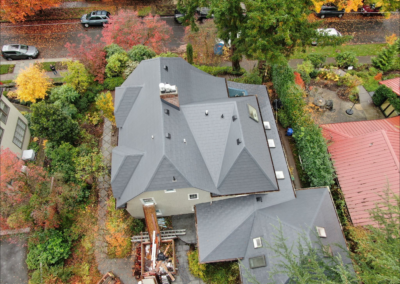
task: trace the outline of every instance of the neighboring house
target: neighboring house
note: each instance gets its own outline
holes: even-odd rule
[[[379,84],[384,85],[391,89],[399,98],[398,98],[400,101],[400,78],[394,78],[388,80],[380,81]],[[389,101],[388,98],[380,107],[386,118],[387,117],[392,117],[400,115],[400,113],[397,111],[395,109]]]
[[[127,211],[136,218],[144,218],[143,205],[155,205],[157,215],[166,216],[195,213],[199,259],[201,263],[242,259],[244,264],[260,283],[265,283],[270,270],[277,261],[273,259],[273,253],[263,246],[255,249],[254,244],[258,246],[263,239],[270,242],[275,229],[272,227],[281,223],[291,245],[302,231],[312,241],[316,236],[318,226],[324,246],[334,243],[346,245],[329,190],[325,188],[315,188],[295,192],[266,88],[261,85],[240,84],[212,76],[197,69],[180,58],[157,58],[143,61],[127,79],[120,88],[116,88],[115,107],[116,124],[119,129],[118,146],[113,150],[111,184],[118,208],[127,204]],[[283,283],[288,279],[282,275],[275,279]],[[333,246],[329,250],[336,255],[340,251]],[[341,255],[347,264],[351,261],[343,254]],[[163,91],[171,88],[169,94]]]
[[[374,224],[369,218],[368,210],[374,208],[374,204],[380,200],[378,194],[382,194],[383,190],[389,185],[392,190],[398,191],[400,184],[400,168],[399,164],[400,156],[400,116],[391,118],[378,120],[352,122],[329,124],[322,125],[324,137],[328,140],[328,150],[332,157],[337,176],[338,183],[344,195],[351,219],[355,226]]]
[[[21,159],[22,155],[22,152],[28,148],[30,137],[30,132],[28,126],[28,121],[18,110],[6,97],[2,95],[3,89],[1,89],[0,108],[0,143],[1,147],[5,148],[9,148],[12,152],[16,153]]]

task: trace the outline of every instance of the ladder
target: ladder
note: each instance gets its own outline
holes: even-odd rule
[[[176,236],[185,235],[186,233],[186,229],[181,229],[177,230],[169,230],[161,231],[161,239],[173,239],[178,237]],[[150,240],[150,238],[148,232],[144,232],[140,234],[142,235],[133,236],[131,239],[131,242],[149,242]]]

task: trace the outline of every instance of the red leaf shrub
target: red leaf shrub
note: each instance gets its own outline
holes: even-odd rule
[[[296,72],[294,72],[295,79],[295,83],[303,89],[305,88],[305,84],[302,78],[301,77],[300,73]]]
[[[108,23],[102,30],[103,40],[107,45],[114,43],[119,45],[127,51],[135,45],[141,44],[152,48],[157,54],[166,50],[166,44],[169,40],[172,33],[172,28],[167,25],[165,21],[162,21],[158,15],[154,16],[150,14],[149,16],[142,18],[138,17],[138,13],[136,11],[128,10],[121,10],[118,14],[110,16]]]
[[[64,46],[68,49],[69,56],[76,60],[80,61],[85,67],[95,78],[99,83],[103,83],[105,78],[105,67],[107,63],[106,58],[106,53],[104,50],[104,44],[96,39],[95,41],[88,36],[83,34],[78,35],[83,38],[79,47],[75,44],[68,43]]]
[[[382,79],[382,73],[378,73],[375,77],[374,75],[374,79],[377,81],[381,81]]]

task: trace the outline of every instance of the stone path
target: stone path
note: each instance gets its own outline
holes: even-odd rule
[[[112,271],[117,276],[126,284],[137,283],[136,279],[132,276],[132,269],[133,261],[130,257],[118,259],[111,259],[107,257],[107,244],[105,240],[107,209],[107,201],[112,194],[110,181],[111,157],[113,146],[111,142],[112,124],[109,120],[105,118],[103,132],[101,151],[103,155],[103,161],[108,170],[104,176],[100,178],[98,183],[99,193],[98,216],[99,235],[96,241],[96,247],[95,254],[98,265],[98,269],[103,276],[106,272]]]
[[[187,253],[191,247],[184,242],[178,239],[175,243],[176,253],[176,257],[178,261],[177,265],[178,271],[178,275],[176,276],[176,280],[173,284],[205,284],[202,280],[193,276],[190,272],[188,266],[188,260]]]

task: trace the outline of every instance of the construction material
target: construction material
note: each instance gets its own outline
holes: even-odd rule
[[[168,269],[164,263],[161,264],[161,265],[167,273],[173,282],[174,280],[175,282],[175,279],[171,273],[170,273]]]
[[[173,239],[176,238],[181,235],[186,235],[186,229],[181,229],[179,230],[168,230],[162,231],[160,232],[161,236],[161,240]],[[148,232],[142,232],[141,234],[137,236],[133,236],[131,239],[132,242],[149,242],[150,240],[150,238]]]

